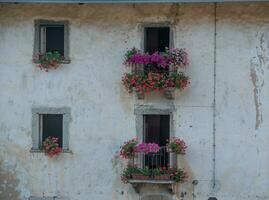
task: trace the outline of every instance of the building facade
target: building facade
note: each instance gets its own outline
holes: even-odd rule
[[[269,88],[269,3],[243,3],[133,4],[27,4],[0,4],[0,76],[1,88],[0,109],[2,114],[0,120],[0,200],[42,200],[46,199],[85,200],[91,199],[102,200],[166,200],[170,199],[191,200],[219,199],[224,200],[254,200],[269,199],[269,157],[268,146]],[[123,142],[135,137],[141,138],[141,115],[169,115],[170,137],[175,136],[184,139],[188,146],[183,163],[189,177],[187,182],[173,186],[173,193],[160,185],[142,185],[138,193],[132,185],[121,183],[121,174],[126,162],[119,157],[119,149]],[[138,99],[136,95],[127,93],[122,84],[122,75],[128,70],[123,63],[125,51],[133,47],[145,49],[145,30],[149,27],[169,27],[169,46],[174,47],[185,48],[189,56],[189,66],[183,71],[190,77],[191,83],[187,89],[181,92],[177,91],[174,99],[168,99],[158,93],[149,93],[142,99]],[[49,32],[56,37],[56,42],[46,43],[47,46],[62,43],[65,60],[59,68],[46,72],[39,69],[33,57],[44,45],[42,33],[46,29],[46,38],[49,42]],[[64,151],[57,158],[50,158],[40,151],[40,141],[46,126],[50,120],[61,123],[61,145]],[[57,38],[57,34],[64,35],[64,39]],[[53,119],[48,118],[51,113],[55,115]],[[48,29],[55,26],[59,29]]]

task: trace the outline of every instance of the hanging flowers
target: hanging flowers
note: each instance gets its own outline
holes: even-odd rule
[[[135,137],[134,139],[132,139],[128,141],[127,141],[121,146],[120,151],[120,155],[122,158],[129,159],[133,157],[134,157],[135,150],[137,143],[138,145],[138,141]]]
[[[142,74],[128,73],[124,74],[123,78],[122,79],[123,84],[129,93],[133,92],[133,88],[143,93],[148,93],[152,91],[159,91],[163,90],[167,88],[173,88],[183,90],[188,87],[190,83],[189,78],[186,76],[181,72],[173,72],[169,75],[164,73],[154,73]]]
[[[43,70],[47,72],[51,69],[55,69],[59,67],[61,63],[64,59],[64,58],[59,52],[55,51],[53,52],[47,52],[43,54],[39,54],[36,56],[37,58],[38,65],[36,66],[40,68],[40,70]]]
[[[161,147],[157,144],[155,143],[142,143],[138,144],[135,148],[135,152],[140,153],[148,154],[149,153],[155,153],[159,152],[160,148]]]
[[[186,152],[187,147],[185,142],[182,139],[173,137],[173,138],[170,139],[167,144],[167,148],[169,152],[173,152],[177,154],[185,154]]]
[[[60,152],[61,154],[62,149],[59,147],[58,138],[49,136],[49,137],[46,138],[43,142],[43,148],[45,152],[45,154],[49,156],[50,157],[54,157],[58,155]]]

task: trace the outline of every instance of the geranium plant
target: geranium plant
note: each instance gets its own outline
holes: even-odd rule
[[[166,167],[158,167],[160,168],[156,168],[152,170],[152,174],[153,174],[155,180],[170,180],[171,176],[170,178],[170,174],[169,169],[168,171]]]
[[[138,168],[136,166],[128,165],[123,171],[121,175],[121,179],[123,183],[127,183],[129,179],[133,178],[132,177],[132,174],[135,173],[139,172],[138,171]]]
[[[187,147],[185,142],[182,139],[173,137],[173,138],[170,139],[167,144],[167,148],[169,152],[173,152],[177,154],[185,154],[186,152]]]
[[[152,170],[147,167],[143,168],[139,168],[135,166],[129,165],[123,170],[123,171],[121,175],[121,179],[123,183],[127,183],[129,179],[140,180],[145,180],[149,179],[152,173]]]
[[[182,169],[170,168],[168,170],[170,174],[171,179],[175,181],[176,182],[184,182],[186,181],[188,177],[187,172]]]
[[[121,146],[120,151],[120,155],[122,158],[129,159],[133,158],[134,156],[136,145],[138,144],[138,140],[135,138],[133,139],[132,139],[128,141],[127,141]]]
[[[154,73],[142,74],[128,73],[124,74],[123,78],[122,79],[123,84],[129,93],[133,92],[133,88],[143,93],[147,93],[153,91],[159,91],[163,90],[167,88],[172,88],[184,90],[190,83],[188,77],[186,76],[181,72],[173,72],[169,75],[168,75],[164,73]]]
[[[56,137],[52,137],[50,136],[46,138],[43,142],[43,147],[45,154],[49,156],[50,157],[54,157],[58,155],[63,150],[59,147],[58,138]]]
[[[64,59],[64,58],[59,52],[55,51],[51,52],[47,52],[43,54],[38,54],[36,57],[38,65],[37,65],[41,70],[45,70],[47,73],[50,69],[54,69],[58,68],[61,63]]]

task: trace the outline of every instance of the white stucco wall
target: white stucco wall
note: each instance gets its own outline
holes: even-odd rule
[[[268,142],[269,94],[268,82],[269,78],[269,21],[268,4],[218,4],[216,10],[216,44],[214,36],[215,17],[214,12],[214,4],[195,4],[173,5],[168,4],[150,5],[14,5],[1,4],[0,9],[0,112],[0,199],[24,200],[31,196],[59,196],[71,200],[85,200],[89,199],[108,200],[135,200],[139,198],[131,186],[122,184],[120,180],[120,174],[124,164],[119,158],[117,151],[124,141],[136,136],[134,109],[136,105],[151,105],[161,107],[173,104],[176,108],[175,119],[175,135],[181,137],[189,144],[186,159],[191,177],[189,183],[183,185],[179,190],[188,193],[183,199],[208,199],[211,195],[223,200],[248,200],[269,199],[269,163]],[[127,70],[122,64],[124,54],[127,48],[141,46],[141,33],[139,27],[140,23],[171,21],[176,28],[174,36],[174,46],[186,48],[189,53],[191,67],[186,70],[191,79],[191,87],[171,102],[158,95],[150,95],[143,101],[136,100],[135,95],[128,95],[121,84],[121,76]],[[66,106],[71,108],[70,139],[70,148],[74,154],[66,153],[55,159],[51,159],[40,153],[30,153],[32,142],[31,109],[35,106],[61,107]],[[34,35],[34,19],[70,20],[70,51],[71,63],[48,73],[40,71],[32,62]],[[216,164],[213,163],[213,132],[216,137]],[[212,182],[214,170],[216,179],[214,188]],[[192,186],[192,180],[199,180],[198,185]],[[216,73],[216,84],[214,84],[214,66]],[[217,104],[213,108],[214,97]]]

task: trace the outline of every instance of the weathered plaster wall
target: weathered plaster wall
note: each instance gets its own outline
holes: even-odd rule
[[[174,105],[176,109],[175,118],[175,133],[186,140],[189,146],[186,158],[186,164],[191,177],[190,182],[181,186],[180,191],[186,192],[185,199],[206,199],[211,196],[226,200],[245,199],[269,199],[269,172],[268,136],[269,100],[268,75],[269,21],[268,4],[218,4],[216,8],[216,22],[214,4],[154,5],[133,5],[0,5],[0,96],[0,134],[0,199],[24,200],[31,196],[58,196],[72,200],[81,200],[94,199],[103,200],[140,199],[132,187],[121,183],[119,175],[124,164],[119,158],[117,152],[122,142],[136,136],[134,107],[143,104],[163,107]],[[173,101],[168,101],[157,95],[150,95],[143,101],[137,101],[134,96],[127,94],[121,84],[121,76],[126,70],[122,63],[123,55],[128,47],[141,46],[141,33],[139,27],[140,23],[170,21],[176,28],[174,41],[176,47],[186,47],[189,53],[191,67],[186,70],[192,81],[191,87]],[[32,146],[31,135],[31,109],[35,106],[61,107],[66,106],[71,108],[70,145],[73,154],[66,153],[55,159],[49,159],[41,153],[29,153]],[[35,19],[62,19],[70,21],[70,51],[71,63],[49,73],[41,72],[32,62]],[[213,162],[213,137],[214,133],[216,137],[216,163]],[[191,184],[192,179],[199,181],[197,186]]]

